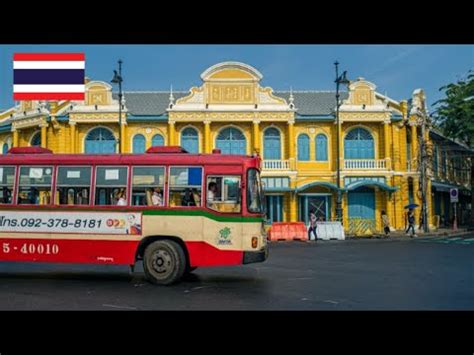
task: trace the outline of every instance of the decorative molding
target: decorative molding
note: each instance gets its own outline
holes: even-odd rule
[[[256,120],[263,121],[276,121],[285,122],[294,118],[293,112],[257,112],[255,117],[253,112],[202,112],[197,111],[191,112],[176,112],[170,111],[170,120],[181,122],[202,122],[206,120],[211,120],[215,122],[231,121],[236,122],[252,122]]]
[[[71,113],[69,118],[71,123],[73,121],[79,123],[96,123],[100,122],[109,123],[113,122],[114,123],[119,123],[119,117],[118,112],[110,113],[104,112],[99,113],[81,113],[79,114],[75,113]]]
[[[259,104],[272,105],[284,105],[288,108],[288,104],[284,98],[278,97],[273,94],[273,90],[271,87],[267,87],[263,88],[259,86],[258,89],[258,102]]]
[[[341,112],[340,110],[339,115],[340,121],[359,121],[357,122],[365,121],[378,122],[382,122],[386,120],[390,121],[390,113],[388,112]]]
[[[239,62],[231,61],[223,62],[214,65],[205,70],[201,75],[201,80],[206,81],[214,74],[220,71],[234,69],[240,70],[249,74],[256,79],[253,80],[259,81],[264,77],[258,70],[251,66],[247,64]]]
[[[27,118],[23,119],[19,119],[12,121],[12,129],[20,129],[24,128],[37,127],[44,123],[43,118],[43,116],[39,116],[35,117]]]
[[[200,87],[192,87],[188,96],[185,96],[178,99],[172,109],[176,109],[176,106],[182,104],[204,104],[204,87],[202,86]]]

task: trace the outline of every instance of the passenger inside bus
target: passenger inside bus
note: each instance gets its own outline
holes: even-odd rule
[[[162,193],[164,185],[165,170],[164,167],[146,166],[148,167],[133,167],[132,188],[132,205],[137,206],[163,206],[164,202]]]
[[[127,167],[98,167],[97,170],[96,182],[95,205],[127,205],[128,203],[126,198],[127,194]]]
[[[154,189],[151,200],[152,200],[152,205],[155,206],[161,206],[163,205],[163,201],[161,191],[162,190],[158,187]]]
[[[12,204],[13,202],[12,198],[13,194],[13,186],[15,178],[15,167],[0,167],[0,204]]]
[[[207,202],[207,207],[220,212],[233,213],[237,213],[241,211],[240,194],[240,177],[236,176],[208,176],[207,181],[208,181]]]
[[[56,200],[59,204],[64,205],[89,205],[89,188],[79,187],[58,187],[57,189]]]
[[[210,182],[208,186],[207,199],[208,202],[213,202],[216,200],[216,196],[218,188],[216,182],[212,181],[213,182]]]
[[[0,203],[4,204],[8,204],[12,203],[12,188],[7,187],[3,187],[0,191]]]
[[[126,200],[125,189],[121,188],[117,193],[115,198],[117,206],[126,206],[127,204]]]
[[[192,206],[196,206],[196,202],[194,199],[194,197],[189,188],[186,188],[184,192],[184,196],[182,197],[181,206],[191,207]]]
[[[65,166],[59,166],[58,171],[56,185],[57,185],[55,199],[57,204],[64,205],[88,205],[89,203],[91,176],[91,167]]]
[[[170,167],[169,198],[169,207],[201,207],[201,201],[202,167]]]
[[[52,167],[21,167],[20,172],[20,177],[18,193],[18,203],[21,204],[46,205],[51,203],[51,199]]]

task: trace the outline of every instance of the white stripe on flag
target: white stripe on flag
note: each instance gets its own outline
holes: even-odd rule
[[[13,85],[13,89],[14,93],[78,93],[85,92],[85,85],[81,84],[76,85]]]
[[[13,61],[13,69],[85,69],[85,61]]]

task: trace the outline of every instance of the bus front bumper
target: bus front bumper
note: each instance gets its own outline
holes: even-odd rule
[[[243,264],[255,263],[260,262],[264,262],[268,257],[269,252],[268,249],[268,244],[266,244],[261,250],[257,251],[244,251],[243,260]]]

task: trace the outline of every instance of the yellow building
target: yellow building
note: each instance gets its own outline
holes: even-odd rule
[[[24,102],[0,114],[0,143],[5,153],[11,146],[41,145],[57,153],[105,153],[117,151],[118,129],[122,131],[121,149],[127,153],[141,153],[153,145],[181,145],[191,152],[210,153],[215,147],[229,154],[260,154],[263,158],[263,176],[268,208],[268,219],[274,221],[307,221],[310,210],[314,210],[319,218],[334,220],[337,187],[336,176],[336,156],[335,93],[328,91],[297,91],[275,92],[269,87],[259,86],[263,75],[251,66],[236,62],[227,62],[214,65],[201,73],[202,85],[187,92],[125,92],[122,104],[123,121],[119,128],[119,103],[109,84],[99,81],[86,81],[86,101]],[[351,82],[347,91],[341,94],[343,100],[340,110],[340,140],[341,191],[343,195],[344,224],[346,231],[357,234],[381,231],[381,210],[387,211],[392,226],[397,229],[405,228],[404,206],[411,202],[419,204],[419,175],[417,167],[418,137],[420,133],[419,117],[425,108],[423,90],[414,91],[410,106],[407,101],[396,101],[377,92],[375,84],[360,78]]]

